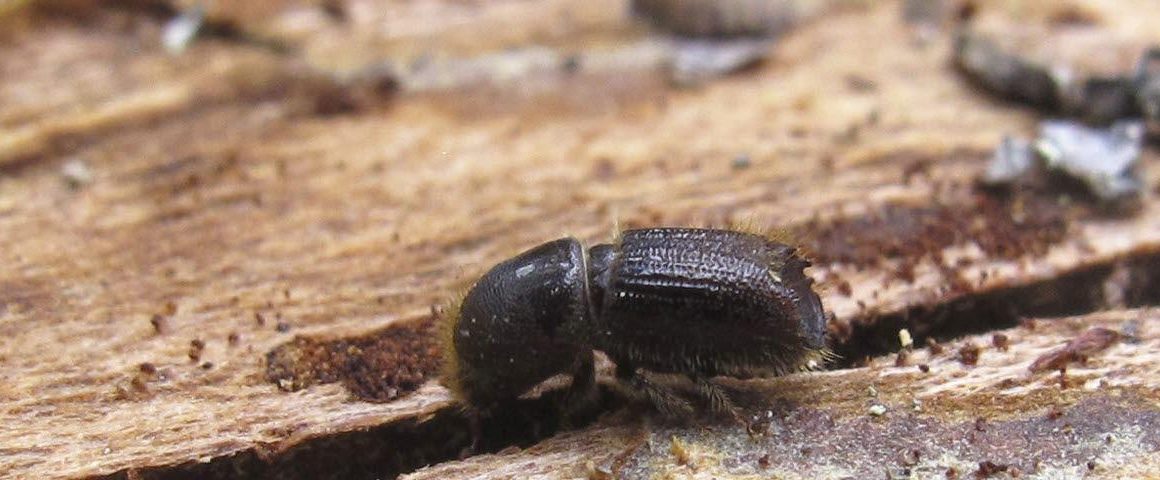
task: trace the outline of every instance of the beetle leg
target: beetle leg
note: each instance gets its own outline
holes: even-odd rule
[[[482,413],[478,410],[473,408],[465,411],[469,434],[471,438],[471,444],[459,451],[458,458],[462,460],[479,452],[483,435],[482,430]]]
[[[676,395],[669,389],[652,381],[640,370],[630,366],[617,365],[617,377],[632,393],[646,398],[663,416],[671,418],[686,418],[694,412],[692,405],[686,400]]]
[[[577,358],[572,368],[572,382],[565,395],[561,405],[561,419],[567,424],[571,415],[582,413],[589,407],[596,402],[598,390],[596,386],[593,350],[589,350]]]
[[[721,386],[714,383],[708,378],[699,376],[693,378],[698,393],[707,400],[710,408],[714,413],[725,414],[729,416],[739,423],[744,423],[737,407],[728,394]]]

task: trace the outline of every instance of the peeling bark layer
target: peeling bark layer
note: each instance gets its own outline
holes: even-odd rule
[[[665,68],[672,44],[628,17],[626,1],[469,2],[348,2],[343,11],[306,1],[209,11],[207,31],[178,56],[161,47],[164,24],[186,3],[30,1],[0,8],[0,343],[0,471],[17,478],[302,476],[381,477],[452,459],[467,442],[466,423],[429,371],[435,353],[422,339],[433,309],[490,266],[530,246],[568,234],[590,242],[605,241],[620,226],[752,224],[786,230],[812,251],[835,348],[854,369],[732,385],[753,415],[774,411],[766,436],[752,440],[732,426],[692,427],[641,425],[615,412],[592,426],[540,441],[550,433],[512,411],[489,436],[491,450],[521,444],[526,450],[477,457],[416,473],[417,478],[454,478],[501,465],[554,475],[659,472],[735,475],[781,470],[774,460],[862,473],[871,461],[891,470],[892,447],[930,446],[897,468],[1018,469],[1024,473],[1083,465],[1108,478],[1157,471],[1155,439],[1121,424],[1124,417],[1154,423],[1157,375],[1144,362],[1156,346],[1151,311],[1126,308],[1156,304],[1160,243],[1157,152],[1148,148],[1141,163],[1148,190],[1136,212],[1107,212],[1066,191],[1030,191],[1004,197],[976,190],[974,182],[1003,133],[1034,131],[1034,113],[998,102],[957,76],[949,64],[951,39],[902,22],[899,5],[802,2],[800,22],[780,37],[763,63],[690,90],[670,86]],[[1039,1],[1016,13],[983,1],[980,29],[1040,22],[1068,60],[1102,38],[1136,52],[1155,41],[1156,10],[1132,3],[1083,2],[1084,36]],[[1029,375],[1027,365],[1093,325],[1124,332],[1133,315],[1140,318],[1135,336],[1068,364],[1066,390],[1052,371]],[[932,359],[920,347],[894,368],[900,327],[922,343],[1000,329],[1011,343],[1005,352],[986,347],[993,333],[949,343]],[[983,448],[988,444],[1054,448],[1068,461],[1038,465]],[[814,424],[851,426],[895,442],[811,437]],[[1016,326],[1024,316],[1059,317],[1109,308],[1115,312],[1051,322],[1034,332]],[[957,446],[979,419],[994,428],[975,433],[977,449]],[[804,453],[774,447],[779,434],[792,446],[822,448]],[[1064,440],[1045,430],[1066,424],[1073,430]],[[868,417],[876,400],[887,410]]]

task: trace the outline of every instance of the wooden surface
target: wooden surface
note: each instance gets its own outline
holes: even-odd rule
[[[821,373],[799,374],[767,381],[733,383],[733,397],[752,402],[745,406],[759,432],[726,421],[690,426],[658,424],[615,414],[584,430],[560,435],[524,450],[517,449],[423,469],[404,479],[475,478],[679,478],[837,478],[891,476],[895,478],[973,478],[987,461],[1011,476],[1038,478],[1152,478],[1160,467],[1160,452],[1156,452],[1160,420],[1154,401],[1160,380],[1155,354],[1160,344],[1157,310],[1130,310],[1053,320],[945,342],[937,355],[927,348],[915,349],[901,366],[894,356],[874,361],[866,367]],[[1116,342],[1084,364],[1068,368],[1066,388],[1061,388],[1056,372],[1029,372],[1030,361],[1053,352],[1091,328],[1123,329],[1126,323],[1140,327],[1131,342]],[[970,344],[979,350],[977,363],[963,362],[961,351]],[[1006,348],[995,347],[994,334],[1006,336]]]
[[[1010,205],[975,192],[971,184],[1004,132],[1032,133],[1037,112],[992,100],[949,69],[949,40],[902,23],[897,3],[859,5],[801,2],[809,17],[775,44],[764,64],[696,88],[676,89],[665,80],[666,43],[626,16],[623,2],[548,1],[450,2],[349,2],[346,20],[331,19],[310,3],[271,3],[267,12],[211,11],[211,23],[235,29],[200,39],[176,56],[162,49],[159,36],[172,11],[129,3],[97,7],[38,1],[0,16],[0,267],[0,471],[12,478],[190,475],[243,458],[252,472],[291,474],[254,465],[290,464],[299,447],[316,452],[359,431],[372,432],[374,449],[404,454],[423,445],[422,430],[453,413],[447,392],[433,381],[390,401],[364,401],[339,383],[304,381],[300,371],[270,380],[268,364],[305,355],[266,356],[298,336],[319,341],[373,337],[388,328],[426,325],[431,309],[485,268],[531,245],[567,234],[594,242],[611,236],[615,225],[725,225],[736,222],[789,228],[813,251],[833,337],[848,363],[897,348],[897,328],[910,327],[920,339],[1013,326],[971,306],[997,301],[1024,315],[1050,316],[1152,303],[1160,246],[1160,202],[1150,186],[1138,212],[1110,216],[1071,197],[1028,197],[1029,221]],[[1109,401],[1132,422],[1154,422],[1160,397],[1146,353],[1156,353],[1155,313],[1145,308],[1071,319],[1037,331],[1010,330],[1010,351],[984,355],[973,370],[946,358],[930,360],[931,374],[887,367],[893,354],[856,369],[747,384],[755,408],[775,402],[785,384],[795,386],[781,411],[812,403],[833,423],[862,422],[862,428],[915,427],[895,414],[916,397],[932,408],[914,415],[952,430],[983,417],[1013,431],[1057,404],[1097,413]],[[624,456],[625,475],[749,475],[696,453],[677,470],[669,469],[670,436],[699,449],[739,441],[738,431],[643,427],[613,416],[530,449],[474,458],[414,474],[419,478],[466,478],[496,465],[528,460],[551,478],[590,468],[599,475],[607,458]],[[1118,343],[1077,373],[1079,385],[1062,391],[1045,375],[1023,373],[1034,357],[1091,323],[1117,328],[1132,318],[1140,323],[1140,343]],[[1096,455],[1094,477],[1144,476],[1158,472],[1155,436],[1112,428],[1108,417],[1080,428],[1083,439],[1126,436],[1133,448],[1071,450],[1053,465],[1070,473]],[[1082,50],[1102,34],[1135,51],[1159,40],[1144,20],[1158,14],[1137,4],[1085,2],[1097,20],[1080,43],[1059,42]],[[862,455],[856,443],[832,450],[832,463],[852,471],[882,458]],[[922,456],[923,468],[973,464],[993,458],[964,446],[944,461]],[[881,420],[865,417],[867,386],[879,385],[889,412]],[[948,222],[955,234],[929,244],[913,219]],[[1149,148],[1141,165],[1146,184],[1157,185],[1156,150]],[[1047,8],[1013,12],[994,6],[986,14],[1038,20]],[[901,221],[853,223],[847,219],[878,218],[901,207]],[[885,262],[868,257],[844,238],[884,251]],[[656,446],[626,450],[614,439],[632,437]],[[381,434],[383,426],[418,425],[404,433]],[[755,453],[748,445],[710,457]],[[558,67],[580,53],[578,70]]]

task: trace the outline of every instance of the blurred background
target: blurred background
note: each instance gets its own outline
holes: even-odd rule
[[[1160,472],[1156,313],[1160,242],[1154,141],[1160,114],[1160,9],[1149,1],[785,0],[329,0],[318,1],[0,0],[0,478],[385,478],[416,471],[413,478],[647,478],[653,475],[802,475],[813,479],[885,474],[1137,478]],[[443,304],[489,267],[533,245],[570,234],[588,243],[607,241],[618,229],[647,226],[741,227],[773,232],[803,247],[827,310],[834,372],[747,384],[746,406],[776,435],[747,443],[745,431],[640,426],[613,416],[568,432],[535,400],[487,425],[484,455],[456,460],[470,441],[463,418],[437,377],[440,353],[432,330]],[[1073,433],[1064,439],[1039,421],[1056,408]]]

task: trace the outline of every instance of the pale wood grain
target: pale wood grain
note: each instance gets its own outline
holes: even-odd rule
[[[661,81],[653,67],[614,66],[597,74],[569,77],[536,71],[514,83],[399,94],[339,116],[315,116],[315,106],[338,81],[316,78],[430,46],[455,58],[496,51],[509,40],[550,37],[548,47],[561,54],[591,48],[604,58],[648,35],[638,26],[581,8],[580,27],[558,26],[572,2],[499,2],[467,9],[456,2],[412,2],[408,17],[430,28],[401,38],[375,36],[381,24],[353,22],[300,38],[273,20],[259,31],[303,48],[288,55],[249,43],[207,38],[175,58],[159,47],[160,19],[96,10],[88,21],[49,19],[0,47],[0,374],[0,471],[16,478],[77,478],[223,457],[248,450],[276,451],[316,437],[430,415],[451,405],[446,391],[434,383],[387,405],[355,401],[333,384],[287,394],[264,379],[264,354],[296,335],[340,337],[425,318],[430,309],[488,266],[540,241],[571,233],[591,242],[611,236],[616,220],[625,225],[724,225],[735,220],[773,227],[857,213],[888,203],[967,194],[990,149],[1006,131],[1031,132],[1035,113],[992,102],[947,69],[948,43],[941,36],[924,44],[898,19],[896,4],[841,9],[786,36],[762,66],[698,89],[674,90]],[[1019,260],[982,258],[956,273],[974,292],[1006,288],[1160,249],[1160,204],[1149,190],[1141,213],[1124,218],[1091,218],[1073,223],[1070,236],[1043,255]],[[946,302],[947,272],[924,263],[914,284],[884,283],[885,269],[822,264],[813,270],[838,321],[863,321],[865,309],[889,314],[914,305]],[[462,39],[497,30],[513,9],[547,20],[474,46]],[[62,164],[79,159],[92,170],[92,181],[74,190],[60,176]],[[156,365],[163,377],[136,394],[131,383],[143,361]],[[554,439],[535,452],[559,451],[564,465],[584,453]],[[254,312],[283,316],[290,333],[255,324]],[[1115,31],[1155,12],[1106,17],[1103,27]],[[602,427],[612,435],[635,436],[629,427],[604,425],[564,437],[583,440]],[[915,159],[932,161],[927,176],[901,182]],[[876,369],[818,375],[871,382]],[[875,83],[871,92],[850,89],[853,73]],[[1145,179],[1156,184],[1155,151],[1145,157]],[[198,363],[187,358],[194,338],[207,343]],[[327,56],[346,41],[356,59]],[[838,275],[852,283],[852,297],[836,292]],[[522,81],[542,87],[537,95],[523,96]],[[149,323],[155,313],[166,318],[160,335]],[[597,456],[615,441],[584,446]],[[735,170],[732,160],[743,154],[752,166]],[[1146,378],[1128,373],[1126,382],[1144,388]],[[1134,457],[1155,466],[1153,452]],[[445,466],[473,470],[484,462]],[[810,374],[783,381],[813,382]],[[420,4],[437,7],[427,18]]]

